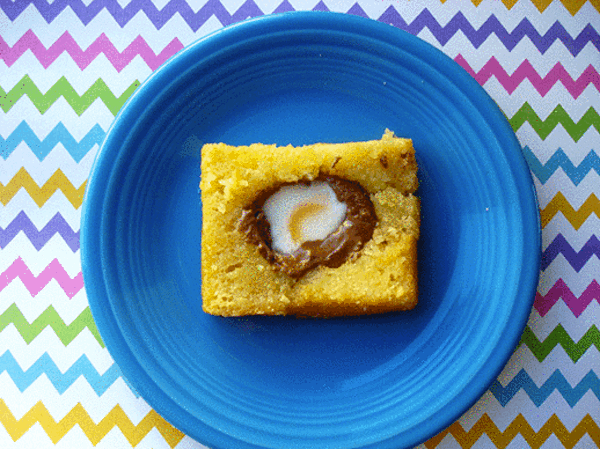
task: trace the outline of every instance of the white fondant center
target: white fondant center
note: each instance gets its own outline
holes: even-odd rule
[[[345,218],[347,207],[345,203],[338,201],[334,191],[328,183],[323,181],[315,181],[309,184],[295,184],[282,187],[268,198],[262,206],[270,225],[273,249],[281,253],[290,254],[299,248],[303,242],[322,240],[338,228]]]

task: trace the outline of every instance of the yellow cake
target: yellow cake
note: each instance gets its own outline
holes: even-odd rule
[[[335,144],[321,143],[299,147],[256,144],[236,147],[221,143],[203,145],[201,166],[202,174],[200,186],[203,209],[202,242],[202,290],[203,310],[209,314],[225,316],[262,315],[287,315],[328,317],[370,314],[412,309],[417,303],[417,242],[419,235],[420,203],[414,193],[418,186],[416,160],[411,140],[399,138],[387,129],[381,140]],[[337,267],[318,265],[300,276],[291,276],[267,260],[256,244],[250,241],[241,228],[244,212],[264,193],[283,185],[310,181],[324,176],[333,176],[359,184],[366,192],[375,211],[376,221],[371,237],[362,248]]]

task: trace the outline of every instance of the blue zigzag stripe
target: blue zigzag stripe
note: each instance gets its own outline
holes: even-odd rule
[[[5,140],[0,135],[0,157],[7,159],[21,142],[25,142],[41,162],[48,155],[57,144],[61,143],[77,163],[91,150],[95,144],[100,145],[105,137],[105,132],[97,123],[78,143],[62,123],[58,123],[52,131],[41,141],[25,121],[22,121]],[[533,174],[544,184],[554,173],[558,168],[562,168],[565,173],[575,185],[579,184],[592,169],[600,175],[600,156],[592,149],[579,165],[575,166],[560,147],[546,163],[542,164],[530,148],[526,145],[523,149],[523,154]]]
[[[27,370],[23,371],[10,352],[6,351],[0,358],[0,373],[6,371],[22,393],[37,380],[44,373],[61,395],[81,376],[89,383],[99,397],[119,378],[123,378],[136,397],[140,396],[123,376],[117,365],[113,364],[104,374],[100,375],[93,366],[87,357],[83,354],[64,374],[60,371],[49,355],[45,353]],[[541,406],[555,390],[559,392],[570,406],[574,407],[589,390],[600,400],[600,379],[593,371],[589,371],[577,385],[572,387],[558,368],[541,387],[537,386],[526,371],[522,369],[509,383],[506,387],[502,386],[499,381],[495,380],[490,387],[490,391],[503,407],[522,389],[537,407]]]
[[[600,175],[600,158],[594,150],[590,151],[579,165],[576,167],[561,148],[556,151],[545,164],[542,164],[529,147],[525,146],[523,149],[524,156],[532,172],[539,180],[542,184],[546,183],[551,176],[561,167],[576,187],[593,169]]]
[[[21,142],[25,142],[36,156],[41,162],[60,142],[77,163],[93,148],[95,144],[100,145],[105,136],[105,132],[97,123],[78,143],[73,137],[64,125],[60,121],[45,138],[41,141],[25,121],[22,121],[8,137],[4,140],[0,135],[0,156],[6,160]]]
[[[64,373],[61,372],[48,353],[44,353],[29,369],[23,371],[9,350],[0,357],[0,373],[6,371],[21,392],[25,391],[37,379],[44,373],[59,393],[62,394],[82,375],[99,397],[104,394],[117,379],[121,377],[137,397],[140,397],[135,390],[123,376],[117,365],[113,364],[104,374],[100,375],[93,366],[87,357],[83,355]]]
[[[498,380],[494,381],[490,388],[490,391],[503,407],[522,389],[530,398],[534,404],[538,407],[556,390],[562,395],[571,408],[590,390],[600,400],[600,380],[594,372],[590,370],[584,377],[574,388],[569,383],[558,369],[548,378],[541,387],[538,387],[525,370],[521,369],[517,375],[512,379],[506,387],[503,387]]]

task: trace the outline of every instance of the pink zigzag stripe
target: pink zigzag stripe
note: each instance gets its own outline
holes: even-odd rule
[[[139,35],[120,53],[104,33],[103,33],[84,51],[66,30],[47,50],[32,30],[28,30],[11,48],[0,36],[0,59],[3,59],[8,67],[15,63],[27,50],[31,50],[44,68],[48,68],[63,52],[67,52],[83,71],[99,54],[104,53],[118,72],[128,65],[138,54],[153,71],[170,57],[182,49],[183,45],[178,38],[173,39],[157,56],[144,39]]]
[[[596,280],[593,280],[579,297],[576,297],[562,279],[559,279],[550,289],[547,294],[543,296],[538,292],[534,302],[534,306],[541,316],[545,316],[554,305],[561,298],[573,313],[578,318],[594,299],[600,303],[600,286]]]
[[[0,274],[0,292],[6,287],[15,279],[19,277],[32,296],[36,296],[52,279],[56,280],[60,286],[65,292],[70,299],[83,288],[83,277],[80,271],[73,279],[69,276],[57,259],[54,259],[36,278],[20,257],[14,261],[10,267]]]
[[[535,89],[539,92],[543,98],[555,84],[560,81],[572,96],[577,99],[589,84],[594,85],[597,90],[600,90],[600,76],[594,67],[590,64],[584,71],[577,80],[573,79],[561,63],[557,63],[548,73],[544,78],[540,76],[528,60],[525,60],[510,76],[503,68],[494,56],[483,66],[479,72],[475,72],[461,54],[455,56],[455,61],[469,73],[480,85],[484,85],[493,75],[497,79],[509,94],[512,94],[521,82],[528,79]]]

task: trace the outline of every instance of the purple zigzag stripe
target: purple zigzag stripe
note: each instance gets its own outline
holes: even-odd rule
[[[38,251],[56,234],[59,234],[64,240],[72,251],[76,252],[80,246],[79,238],[80,232],[75,232],[64,219],[60,213],[55,214],[42,229],[38,230],[25,213],[22,210],[13,221],[4,229],[0,228],[0,248],[4,248],[22,231],[27,237]]]
[[[545,270],[556,257],[561,253],[572,267],[573,267],[578,273],[594,254],[600,259],[600,240],[594,235],[586,242],[579,252],[574,250],[562,234],[558,234],[542,254],[541,270]]]
[[[367,13],[361,8],[361,6],[357,3],[350,8],[347,13],[350,14],[366,18],[368,18],[368,17]]]
[[[93,0],[89,5],[85,5],[82,0],[56,0],[51,3],[47,0],[0,0],[0,7],[10,20],[15,20],[30,4],[35,7],[48,23],[52,22],[64,9],[71,8],[81,21],[86,25],[105,8],[122,28],[141,10],[158,30],[176,14],[180,14],[193,31],[197,30],[213,15],[225,26],[252,17],[259,16],[264,14],[254,0],[246,0],[236,12],[230,14],[219,0],[210,0],[195,14],[185,0],[171,0],[159,11],[151,0],[132,0],[126,7],[121,7],[117,0]],[[557,20],[542,36],[528,19],[523,19],[510,33],[494,15],[490,16],[479,29],[475,29],[464,15],[459,12],[444,26],[440,25],[428,9],[424,8],[409,25],[392,5],[377,19],[415,35],[427,27],[441,45],[445,45],[458,31],[462,32],[477,49],[491,34],[495,34],[508,50],[512,50],[523,38],[527,38],[544,54],[557,39],[575,56],[590,42],[600,51],[600,36],[591,24],[587,24],[577,37],[573,38]],[[274,11],[281,12],[295,10],[288,0],[284,0]],[[366,16],[364,10],[356,2],[347,13]],[[329,10],[321,0],[313,9],[318,10]]]
[[[274,13],[281,13],[286,12],[295,11],[295,8],[290,4],[288,0],[284,0],[273,12]]]
[[[494,33],[510,52],[525,37],[529,38],[543,55],[556,40],[560,40],[574,56],[578,54],[588,42],[592,42],[600,51],[600,36],[589,23],[574,40],[557,20],[542,37],[536,29],[526,17],[516,26],[512,32],[508,32],[498,19],[493,14],[485,21],[479,29],[475,29],[464,15],[460,11],[444,26],[440,25],[430,11],[425,8],[409,25],[394,8],[390,6],[382,15],[379,20],[404,30],[412,34],[416,35],[426,28],[432,33],[441,45],[444,45],[460,30],[476,49]]]
[[[87,6],[80,0],[56,0],[50,4],[45,0],[0,0],[0,6],[10,20],[14,20],[32,3],[49,24],[64,10],[69,6],[85,26],[103,9],[106,9],[122,28],[137,14],[142,10],[158,30],[178,12],[194,32],[214,14],[223,25],[228,25],[255,16],[264,14],[253,0],[248,0],[233,14],[229,13],[219,0],[209,0],[196,14],[185,0],[170,0],[162,10],[158,10],[151,0],[133,0],[123,8],[116,0],[94,0]]]
[[[323,1],[321,0],[313,9],[313,11],[322,11],[326,12],[329,11],[329,8],[325,5]]]

